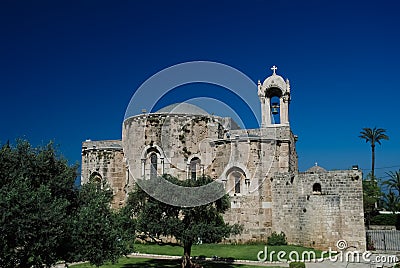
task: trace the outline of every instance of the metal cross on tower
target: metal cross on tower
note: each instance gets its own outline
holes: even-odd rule
[[[273,71],[273,75],[276,75],[277,66],[276,68],[275,64],[272,68],[271,66],[271,70]]]

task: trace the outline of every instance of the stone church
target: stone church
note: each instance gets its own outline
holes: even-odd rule
[[[345,240],[349,246],[353,246],[360,250],[365,250],[366,244],[363,211],[362,188],[362,172],[356,168],[345,170],[328,171],[316,165],[305,172],[299,172],[296,148],[297,137],[291,130],[289,116],[289,108],[291,97],[291,87],[288,80],[277,74],[275,65],[271,75],[262,82],[258,81],[258,95],[261,103],[262,121],[261,127],[257,129],[242,129],[230,118],[209,114],[199,107],[186,103],[174,104],[152,113],[143,113],[125,119],[122,128],[122,140],[85,141],[82,145],[82,184],[91,181],[106,183],[111,187],[114,193],[113,208],[122,206],[138,178],[147,179],[164,174],[170,174],[181,179],[195,179],[199,176],[207,175],[222,183],[230,197],[231,207],[224,216],[226,222],[243,224],[244,228],[242,235],[231,238],[236,242],[265,241],[272,232],[285,232],[289,243],[327,250],[330,246],[335,251],[337,241]]]

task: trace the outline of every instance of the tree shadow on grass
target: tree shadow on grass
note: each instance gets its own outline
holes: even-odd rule
[[[173,259],[175,260],[166,260],[156,259],[153,259],[149,260],[145,260],[132,264],[125,264],[121,267],[124,268],[133,268],[146,267],[150,268],[154,267],[173,268],[180,267],[181,263],[181,260]]]
[[[150,260],[144,260],[140,262],[138,262],[134,264],[126,264],[121,267],[124,268],[137,268],[142,267],[151,268],[155,267],[162,268],[177,268],[181,267],[181,259],[168,260],[152,259]],[[197,261],[195,262],[201,265],[205,268],[234,268],[233,264],[229,263],[218,263],[206,261]]]

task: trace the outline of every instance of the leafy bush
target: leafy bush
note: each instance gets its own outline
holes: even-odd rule
[[[276,246],[287,245],[286,235],[282,232],[279,234],[278,234],[275,232],[273,232],[270,237],[268,237],[267,241],[267,245],[272,246]]]
[[[304,262],[293,262],[289,263],[289,268],[305,268],[306,266]]]
[[[371,218],[370,224],[373,225],[392,225],[392,226],[396,225],[397,217],[397,215],[395,214],[380,214]]]

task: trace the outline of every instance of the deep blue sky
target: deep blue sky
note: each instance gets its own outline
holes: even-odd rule
[[[278,74],[291,80],[292,98],[290,119],[293,130],[299,137],[297,147],[301,171],[316,163],[328,169],[345,169],[356,163],[368,173],[370,168],[370,147],[357,137],[361,128],[375,126],[387,129],[390,140],[377,148],[377,174],[384,176],[386,171],[400,169],[399,81],[400,45],[400,4],[396,1],[292,1],[286,0],[264,1],[70,1],[27,1],[1,0],[0,5],[0,64],[1,116],[0,143],[23,137],[35,145],[44,144],[51,140],[60,145],[60,150],[72,164],[80,160],[81,142],[87,139],[120,139],[122,122],[126,108],[133,93],[150,76],[169,66],[188,61],[200,60],[221,62],[242,71],[256,83],[270,75],[272,65],[278,65]],[[170,98],[170,103],[186,96],[182,88],[178,96]],[[193,87],[188,86],[187,92],[193,91]],[[250,121],[250,127],[257,127]]]

